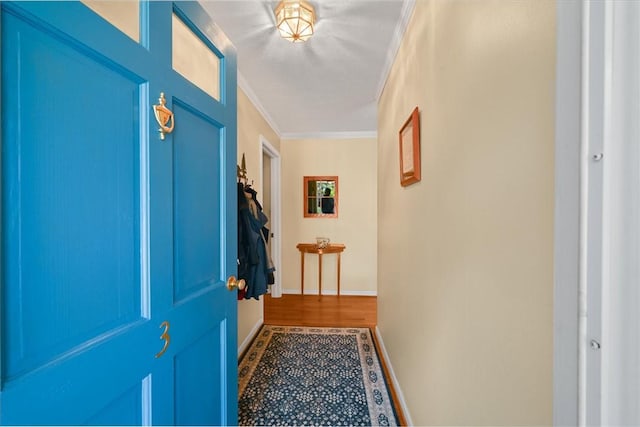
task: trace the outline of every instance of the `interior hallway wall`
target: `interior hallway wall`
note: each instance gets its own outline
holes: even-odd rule
[[[264,136],[276,149],[280,150],[280,138],[245,94],[242,89],[238,87],[238,164],[241,164],[242,155],[245,154],[247,174],[250,184],[253,179],[253,188],[260,189],[262,184],[262,177],[260,173],[260,163],[263,155],[260,140],[260,135]],[[238,301],[238,340],[239,346],[249,336],[258,322],[262,324],[263,314],[263,299]],[[276,272],[276,280],[280,280],[280,272]],[[263,194],[258,194],[258,200],[262,201]]]
[[[296,247],[297,243],[315,243],[316,237],[329,237],[332,243],[342,243],[347,246],[341,257],[341,292],[346,294],[375,295],[377,291],[376,251],[377,231],[377,193],[376,188],[377,154],[375,137],[351,139],[284,139],[281,143],[282,173],[282,235],[283,293],[300,293],[300,253]],[[338,176],[338,218],[303,218],[303,176]],[[337,272],[337,256],[327,254],[323,259],[323,294],[336,294]],[[318,260],[316,255],[307,254],[305,260],[305,293],[318,293]]]
[[[555,1],[542,0],[505,1],[501,0],[419,0],[378,104],[378,325],[413,422],[417,425],[551,425],[552,419],[554,146],[555,46]],[[403,189],[399,182],[398,131],[415,106],[420,106],[422,181]]]

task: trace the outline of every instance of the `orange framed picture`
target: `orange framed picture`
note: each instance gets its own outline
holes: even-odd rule
[[[420,131],[419,108],[415,108],[400,130],[399,133],[400,173],[400,181],[402,186],[407,186],[421,180],[420,147]]]
[[[338,218],[338,176],[303,176],[303,216],[306,218]]]

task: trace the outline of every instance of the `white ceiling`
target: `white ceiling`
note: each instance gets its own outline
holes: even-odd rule
[[[278,4],[278,0],[199,0],[203,7],[236,47],[238,54],[239,85],[257,106],[270,124],[284,138],[311,137],[370,136],[375,134],[377,127],[376,115],[378,98],[403,34],[415,0],[311,0],[317,17],[314,35],[305,43],[291,43],[281,38],[276,29],[273,11]]]

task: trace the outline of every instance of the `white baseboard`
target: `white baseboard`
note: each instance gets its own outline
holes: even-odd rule
[[[251,330],[248,335],[244,340],[238,347],[238,358],[247,349],[259,331],[264,322],[264,318],[260,318]]]
[[[376,337],[382,353],[385,360],[387,369],[395,390],[397,399],[403,413],[405,417],[406,422],[408,426],[412,426],[413,424],[405,399],[396,376],[395,375],[390,359],[385,347],[379,328],[376,325],[375,331]]]
[[[351,296],[377,296],[377,291],[356,291],[342,290],[340,295]],[[300,289],[283,289],[282,294],[300,294]],[[316,288],[312,290],[306,290],[304,295],[318,295],[318,291]],[[337,290],[323,290],[323,295],[337,295]]]

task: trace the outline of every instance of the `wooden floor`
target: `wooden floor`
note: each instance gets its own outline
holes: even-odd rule
[[[291,295],[287,294],[279,298],[273,298],[269,295],[265,295],[264,302],[264,323],[269,325],[296,326],[343,327],[365,327],[374,328],[377,323],[377,296],[339,296],[324,295],[320,297],[316,295]]]

